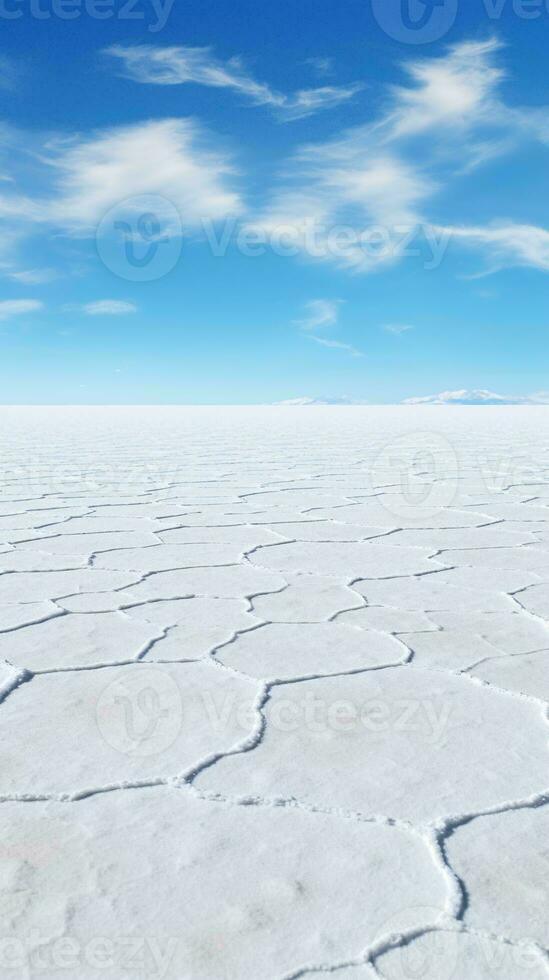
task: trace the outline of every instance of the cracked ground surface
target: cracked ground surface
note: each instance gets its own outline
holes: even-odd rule
[[[0,976],[16,978],[239,980],[334,976],[335,980],[512,980],[549,977],[549,415],[545,408],[278,408],[0,409],[2,449],[0,478],[0,848],[2,860]]]

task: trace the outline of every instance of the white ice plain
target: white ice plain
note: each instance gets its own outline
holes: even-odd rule
[[[542,407],[278,407],[266,408],[0,408],[0,849],[2,858],[0,976],[17,980],[153,980],[288,980],[304,977],[345,980],[538,980],[549,975],[549,409]]]

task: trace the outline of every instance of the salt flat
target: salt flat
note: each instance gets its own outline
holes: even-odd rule
[[[0,800],[1,898],[0,975],[15,978],[242,980],[334,976],[335,980],[514,980],[549,976],[549,717],[549,408],[538,407],[301,407],[0,408]]]

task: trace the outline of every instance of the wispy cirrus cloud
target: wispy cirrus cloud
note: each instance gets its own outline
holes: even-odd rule
[[[387,324],[383,326],[383,330],[393,335],[400,336],[409,331],[414,329],[412,325],[408,324]]]
[[[377,271],[399,261],[404,253],[400,232],[442,233],[459,244],[473,237],[488,255],[493,247],[503,256],[503,236],[496,236],[491,228],[469,236],[449,222],[438,226],[432,215],[434,203],[446,186],[528,138],[549,143],[549,112],[506,106],[499,91],[506,74],[497,61],[502,46],[496,39],[456,44],[440,57],[419,59],[404,64],[405,84],[388,87],[381,114],[369,124],[352,128],[336,139],[300,148],[286,168],[271,199],[249,226],[259,234],[285,234],[306,257],[331,262],[355,272]],[[507,258],[519,255],[522,263],[543,267],[539,252],[547,233],[543,228],[521,229],[518,249],[506,249]],[[376,236],[385,240],[383,248],[375,248]]]
[[[320,345],[332,349],[337,349],[349,352],[353,357],[360,357],[364,356],[363,353],[353,346],[346,343],[341,342],[320,337],[314,335],[310,335],[310,339]]]
[[[50,163],[56,174],[57,196],[49,202],[50,218],[75,230],[95,225],[110,207],[132,197],[149,194],[163,197],[178,210],[186,226],[194,226],[206,218],[222,218],[239,212],[242,206],[239,195],[231,186],[236,174],[228,155],[212,148],[204,132],[196,122],[186,119],[166,119],[111,129],[84,140],[63,143],[53,148]]]
[[[388,140],[394,140],[436,129],[442,138],[447,139],[449,127],[453,137],[475,127],[480,123],[493,125],[495,121],[491,113],[497,103],[495,94],[506,73],[493,60],[502,45],[497,39],[485,41],[463,42],[449,49],[445,56],[414,61],[403,66],[410,84],[394,86],[391,91],[391,98],[386,115],[380,119],[378,126]]]
[[[295,325],[304,330],[314,330],[324,327],[332,326],[337,324],[341,300],[315,299],[306,303],[304,307],[305,315],[301,318],[294,321]]]
[[[82,306],[81,309],[84,314],[91,316],[116,316],[133,314],[138,312],[138,307],[133,303],[127,301],[113,300],[108,299],[91,302]]]
[[[503,154],[524,137],[545,143],[549,141],[549,120],[546,108],[507,105],[501,94],[501,86],[508,76],[507,70],[498,62],[505,45],[496,37],[481,41],[463,41],[449,48],[443,56],[421,59],[402,64],[408,83],[390,87],[386,110],[376,124],[378,135],[388,143],[401,141],[430,132],[437,150],[437,159],[452,155],[456,144],[462,148],[461,158],[467,157],[466,169],[481,165],[494,156]],[[452,159],[452,166],[459,172],[463,164],[457,166]]]
[[[6,277],[14,281],[27,285],[43,285],[54,281],[59,277],[60,273],[56,270],[52,268],[38,268],[36,269],[18,270],[10,271],[5,273]]]
[[[549,231],[536,226],[513,223],[495,223],[487,226],[456,226],[437,230],[449,232],[452,238],[471,248],[479,250],[484,256],[487,263],[486,269],[467,278],[480,278],[510,266],[526,266],[549,272]]]
[[[363,87],[359,84],[344,86],[325,86],[300,90],[290,95],[279,92],[266,83],[257,81],[247,72],[241,59],[236,57],[224,62],[216,58],[209,47],[170,47],[140,46],[130,47],[115,45],[105,50],[105,54],[118,60],[123,75],[139,83],[169,86],[193,83],[209,87],[230,89],[247,99],[254,105],[270,107],[282,120],[288,121],[306,117],[319,111],[334,107],[352,98]]]
[[[306,59],[304,63],[309,65],[320,77],[333,74],[334,70],[334,59],[330,57],[314,56]]]
[[[41,301],[30,299],[20,299],[16,300],[6,300],[0,301],[0,320],[7,320],[11,318],[28,314],[38,312],[44,309],[44,305]]]
[[[407,232],[420,227],[422,220],[421,204],[433,192],[427,181],[405,162],[389,155],[367,157],[362,148],[354,145],[352,139],[344,143],[306,148],[293,160],[290,178],[266,206],[248,225],[250,232],[271,239],[291,242],[296,250],[311,259],[330,262],[352,272],[376,271],[398,261]]]
[[[79,238],[91,237],[111,207],[132,209],[132,199],[153,195],[164,232],[179,236],[229,218],[268,242],[290,241],[292,253],[333,264],[353,273],[374,272],[398,263],[408,252],[418,254],[427,242],[433,254],[424,268],[438,268],[448,246],[478,250],[489,273],[512,264],[547,270],[547,229],[527,224],[503,222],[460,226],[446,209],[444,221],[436,220],[437,199],[453,183],[526,139],[549,144],[549,113],[540,107],[531,110],[505,104],[500,90],[506,73],[499,65],[501,45],[494,40],[456,44],[441,56],[410,60],[403,66],[404,82],[386,88],[379,98],[380,110],[370,123],[341,132],[336,138],[298,148],[271,190],[263,188],[254,212],[245,207],[233,155],[195,120],[181,118],[157,119],[49,141],[44,150],[28,152],[40,172],[41,194],[29,194],[7,179],[0,187],[0,216],[5,222],[1,247],[10,265],[17,242],[34,226]],[[323,101],[326,89],[310,89],[287,97],[251,77],[236,58],[222,63],[204,48],[109,48],[126,73],[153,84],[172,85],[190,82],[237,90],[251,101],[289,112],[311,109],[317,96]],[[22,270],[19,281],[33,286],[33,270]]]
[[[178,211],[185,229],[199,226],[204,219],[221,219],[241,213],[243,206],[239,192],[235,189],[236,173],[230,154],[213,146],[211,136],[194,120],[171,118],[112,128],[84,137],[61,137],[51,140],[40,159],[43,177],[48,189],[35,198],[6,189],[0,196],[0,216],[21,232],[30,225],[53,226],[76,236],[86,236],[94,233],[98,223],[111,207],[141,196],[155,196],[159,210],[164,199],[169,209]]]
[[[356,357],[360,357],[364,355],[353,346],[344,342],[320,336],[315,331],[337,326],[339,317],[339,311],[343,301],[338,299],[316,299],[307,302],[304,306],[304,316],[294,321],[294,325],[304,332],[310,340],[326,348],[346,351]]]

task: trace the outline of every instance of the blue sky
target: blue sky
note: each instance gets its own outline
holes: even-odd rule
[[[0,248],[0,401],[6,403],[252,403],[322,395],[378,403],[466,388],[549,399],[549,390],[546,293],[549,268],[549,116],[546,87],[549,1],[466,0],[382,0],[279,0],[270,6],[249,0],[53,0],[1,0],[0,96],[3,104],[0,210],[3,232]]]

